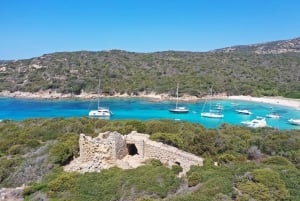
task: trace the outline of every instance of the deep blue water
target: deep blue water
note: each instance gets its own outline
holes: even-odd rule
[[[220,100],[212,101],[212,105],[218,103],[224,107],[224,119],[212,119],[199,116],[203,108],[204,102],[188,103],[182,104],[190,109],[189,114],[174,114],[169,112],[168,109],[174,107],[174,102],[154,102],[144,99],[101,99],[101,106],[109,107],[114,114],[110,119],[137,119],[141,120],[158,119],[172,119],[192,122],[201,124],[206,127],[211,128],[215,128],[223,123],[227,123],[235,125],[240,125],[240,121],[251,120],[258,116],[266,116],[268,113],[275,112],[279,114],[283,117],[279,119],[272,119],[266,118],[268,125],[279,129],[300,129],[300,126],[297,126],[288,124],[288,119],[293,118],[300,118],[300,111],[291,108],[274,105],[242,101],[234,101],[234,105],[231,100]],[[42,118],[65,117],[87,117],[89,110],[97,108],[97,101],[83,100],[42,100],[26,99],[4,98],[0,98],[0,120],[6,119],[21,120],[28,118]],[[251,115],[245,115],[236,113],[234,109],[247,109],[254,113]]]

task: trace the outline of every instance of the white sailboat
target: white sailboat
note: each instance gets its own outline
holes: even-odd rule
[[[177,87],[176,94],[177,98],[176,99],[176,104],[175,108],[173,108],[169,109],[169,112],[176,113],[188,113],[189,111],[189,109],[183,106],[178,106],[178,102],[179,96],[178,98],[179,83],[177,83]]]
[[[201,114],[202,117],[213,118],[223,118],[224,116],[225,115],[219,112],[222,110],[215,111],[211,109],[211,103],[209,100],[209,111],[205,112],[202,111]],[[210,92],[209,95],[212,96],[212,88],[210,88]],[[204,110],[206,103],[205,101],[205,103],[202,110]]]
[[[110,108],[104,107],[100,107],[100,80],[99,78],[98,94],[98,106],[96,110],[91,110],[89,113],[89,117],[109,117],[113,114],[112,113],[109,109]]]

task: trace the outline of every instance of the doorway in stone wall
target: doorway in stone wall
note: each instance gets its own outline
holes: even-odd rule
[[[127,144],[128,154],[133,156],[134,155],[138,154],[138,151],[135,145],[136,144]]]

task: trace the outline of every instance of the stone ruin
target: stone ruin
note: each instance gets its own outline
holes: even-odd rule
[[[64,169],[69,172],[74,171],[83,173],[86,172],[99,172],[103,169],[107,169],[113,167],[117,167],[125,169],[135,168],[142,165],[148,159],[158,159],[164,164],[170,167],[173,165],[179,165],[183,168],[182,174],[185,174],[189,170],[191,165],[203,166],[203,159],[197,156],[168,145],[150,140],[148,134],[142,134],[134,131],[127,135],[122,135],[117,132],[110,132],[100,133],[97,137],[93,138],[80,133],[79,145],[80,151],[80,156],[72,161]]]

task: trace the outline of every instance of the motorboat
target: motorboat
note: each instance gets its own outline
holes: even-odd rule
[[[111,116],[113,114],[109,109],[108,107],[100,107],[100,78],[99,80],[98,95],[98,106],[96,110],[91,110],[88,115],[90,116],[88,117],[98,117],[96,118],[102,117],[106,117],[106,118]]]
[[[293,125],[300,125],[300,119],[289,119],[288,122]]]
[[[242,109],[239,109],[235,110],[236,112],[241,114],[250,115],[253,113],[251,112],[250,111],[245,109],[241,110]]]
[[[178,94],[179,87],[179,83],[177,83],[177,87],[176,94],[177,98],[176,99],[176,103],[175,108],[173,108],[169,109],[169,112],[176,113],[188,113],[189,111],[189,109],[183,106],[178,106],[179,92]]]
[[[243,121],[240,123],[248,127],[253,128],[265,127],[267,126],[267,122],[266,122],[265,118],[261,117],[256,117],[256,118],[250,121]]]
[[[266,117],[276,119],[280,118],[280,115],[275,113],[269,113],[271,114],[267,114]]]

